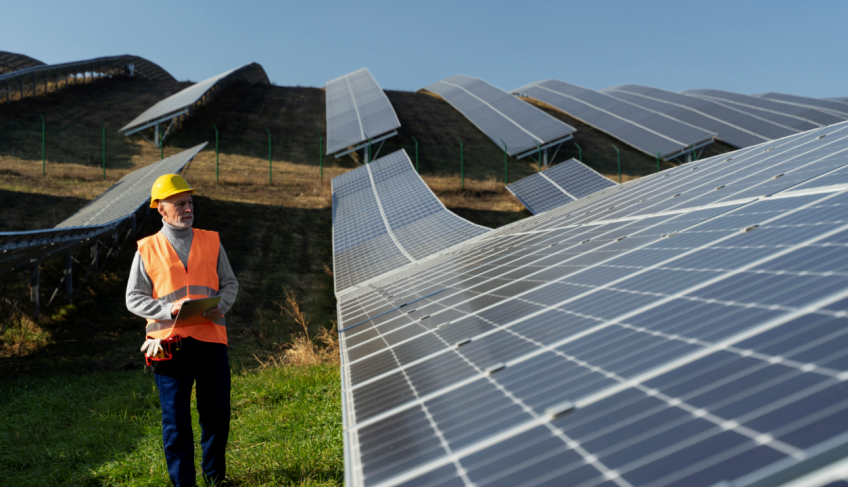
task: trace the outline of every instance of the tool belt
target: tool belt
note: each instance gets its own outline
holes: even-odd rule
[[[181,337],[172,337],[174,338],[162,339],[160,343],[162,347],[154,356],[149,357],[145,354],[145,361],[147,368],[155,373],[160,363],[173,360],[175,352],[180,351]]]

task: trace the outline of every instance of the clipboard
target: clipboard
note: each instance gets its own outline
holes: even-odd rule
[[[205,312],[218,306],[221,300],[220,296],[211,297],[184,301],[174,323],[174,328],[189,326],[209,322],[200,315]]]

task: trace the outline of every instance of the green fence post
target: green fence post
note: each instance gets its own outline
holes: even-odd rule
[[[416,172],[420,174],[419,167],[418,148],[418,144],[417,140],[416,140],[413,135],[413,140],[415,144],[415,160]]]
[[[160,160],[163,160],[164,156],[163,157],[164,145],[164,137],[160,139]]]
[[[505,186],[508,185],[508,166],[507,161],[508,155],[507,150],[508,152],[507,144],[502,140],[504,139],[500,139],[504,147],[504,158],[505,180]]]
[[[46,143],[46,132],[45,127],[46,123],[44,119],[43,115],[39,114],[42,120],[42,157],[43,161],[42,162],[43,176],[46,176],[46,155],[45,151]]]
[[[219,132],[215,124],[212,125],[216,133],[216,142],[215,147],[216,163],[215,167],[216,169],[216,183],[220,182],[219,181]]]
[[[542,172],[542,162],[541,147],[538,142],[536,142],[538,154],[538,172]]]
[[[273,184],[272,183],[272,137],[269,130],[266,127],[266,131],[268,134],[268,140],[269,162],[269,185]]]
[[[656,152],[657,158],[657,172],[660,172],[660,155],[659,151]]]
[[[318,131],[319,135],[319,153],[320,161],[319,166],[320,176],[323,181],[323,154],[324,156],[323,149],[323,137],[320,131]]]
[[[620,151],[614,144],[610,144],[613,146],[617,153],[618,165],[618,169],[619,183],[620,185],[622,181],[621,164]]]
[[[103,151],[102,159],[103,179],[105,182],[106,176],[106,139],[105,122],[101,118],[102,126]]]
[[[579,161],[582,162],[582,149],[579,144],[578,145],[575,141],[575,146],[577,147],[579,152],[578,157]]]

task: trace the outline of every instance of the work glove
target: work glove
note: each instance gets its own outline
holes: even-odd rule
[[[157,355],[161,352],[164,353],[164,350],[161,345],[161,339],[147,338],[141,348],[141,351],[144,352],[147,357],[153,357]]]

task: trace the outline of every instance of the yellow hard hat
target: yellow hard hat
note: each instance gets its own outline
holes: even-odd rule
[[[187,192],[194,193],[194,191],[184,177],[177,174],[167,174],[159,177],[154,183],[151,190],[151,208],[156,208],[159,201],[179,193]]]

